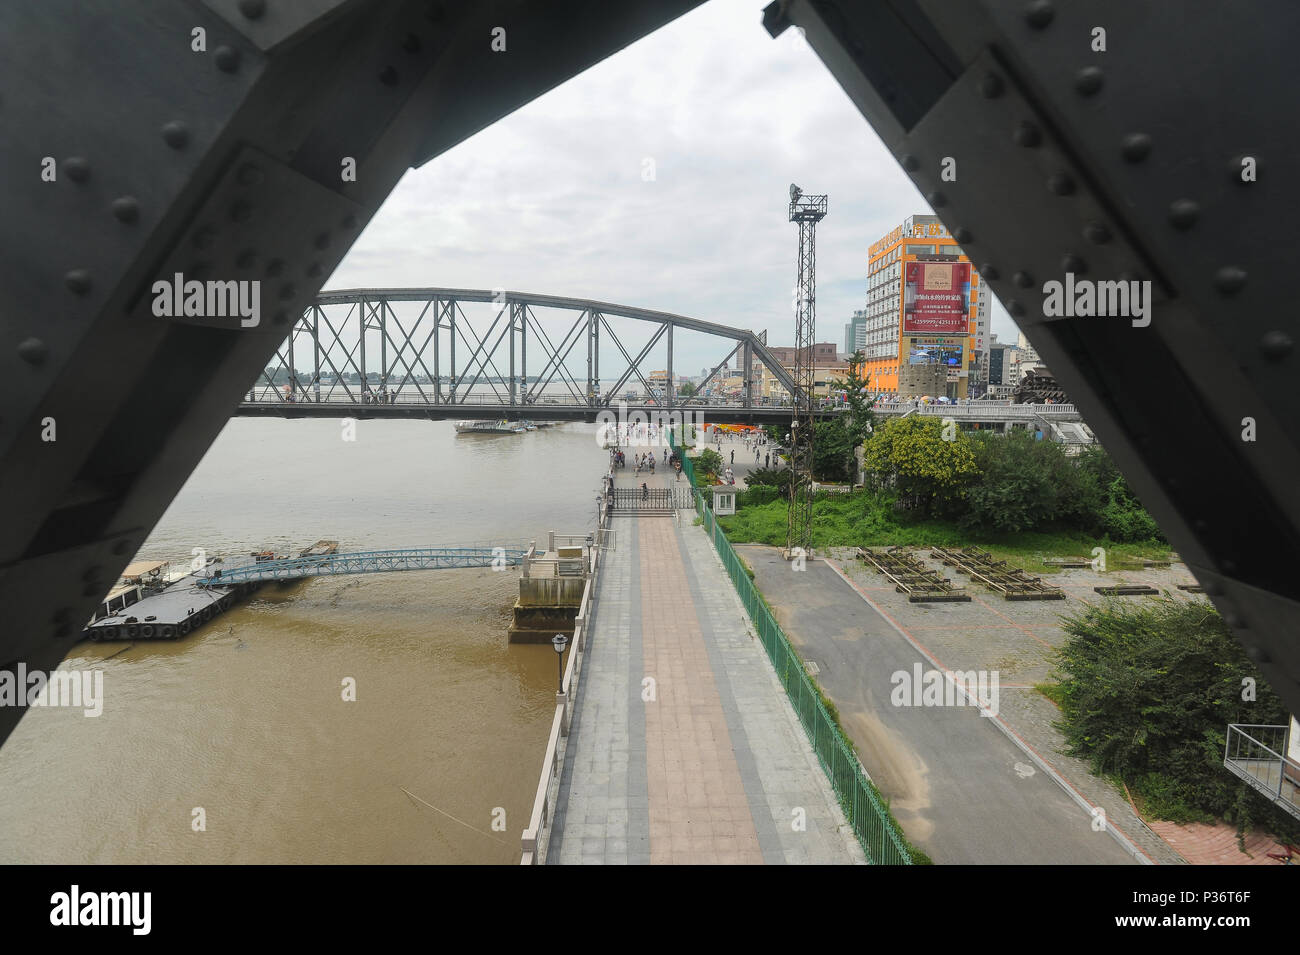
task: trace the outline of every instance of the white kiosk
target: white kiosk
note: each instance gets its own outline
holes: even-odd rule
[[[736,496],[737,490],[735,485],[717,485],[712,487],[713,497],[713,511],[716,516],[734,515],[736,511]]]

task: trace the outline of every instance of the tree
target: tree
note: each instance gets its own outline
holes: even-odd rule
[[[973,443],[979,478],[969,490],[961,522],[964,526],[988,530],[1017,532],[1039,528],[1058,521],[1077,525],[1078,503],[1082,497],[1083,478],[1060,444],[1034,439],[1026,430],[1015,429],[1004,436],[983,431]]]
[[[686,397],[690,397],[696,394],[696,386],[689,382],[685,382],[678,386],[677,393],[679,396]]]
[[[813,469],[815,478],[836,481],[852,481],[856,476],[856,450],[869,438],[874,426],[873,400],[867,394],[869,378],[863,371],[865,364],[865,355],[859,350],[849,359],[849,369],[847,377],[833,381],[834,386],[845,391],[847,407],[831,419],[818,422],[815,426]]]
[[[935,418],[910,417],[886,421],[873,434],[864,447],[864,467],[875,487],[894,487],[906,502],[924,516],[957,513],[963,508],[967,489],[978,475],[971,439],[959,430],[951,440],[944,440],[942,422]]]

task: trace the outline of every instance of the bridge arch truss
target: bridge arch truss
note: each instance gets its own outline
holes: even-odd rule
[[[297,416],[353,404],[366,415],[381,417],[428,411],[432,417],[594,417],[599,410],[615,406],[633,385],[654,404],[671,410],[726,410],[732,414],[761,410],[789,416],[779,405],[762,401],[762,368],[790,395],[796,394],[796,382],[767,348],[765,334],[661,311],[591,300],[500,290],[422,288],[414,289],[362,289],[324,292],[305,310],[241,404],[239,414]],[[683,369],[681,351],[683,335],[694,354],[717,352],[694,396],[680,396],[652,380],[652,366],[673,382]],[[721,395],[722,368],[736,369],[743,384],[736,394]],[[602,376],[602,363],[615,373]]]

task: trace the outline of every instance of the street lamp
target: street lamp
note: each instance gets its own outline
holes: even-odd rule
[[[569,640],[562,634],[556,634],[552,639],[552,644],[557,656],[557,694],[563,693],[563,670],[562,666],[563,654]]]

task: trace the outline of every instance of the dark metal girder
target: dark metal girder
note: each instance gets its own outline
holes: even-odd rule
[[[1300,130],[1276,119],[1293,105],[1288,44],[1300,31],[1300,8],[1287,0],[1260,0],[1248,9],[1205,0],[1160,4],[1107,0],[1078,4],[1045,0],[879,0],[784,0],[767,8],[770,31],[795,23],[939,214],[1078,407],[1291,712],[1300,712],[1300,576],[1300,494],[1300,402],[1295,391],[1297,316],[1290,304],[1300,186],[1280,165],[1300,153]],[[1150,280],[1154,301],[1150,325],[1136,328],[1126,317],[1048,317],[1043,285],[1070,274],[1089,280]],[[1255,181],[1243,179],[1245,157],[1256,160]],[[956,180],[942,178],[944,159],[955,161]],[[1097,26],[1105,30],[1106,52],[1094,50]]]
[[[0,638],[0,669],[53,670],[94,606],[136,551],[316,292],[404,171],[695,5],[691,0],[610,8],[584,0],[473,2],[469,0],[313,0],[292,4],[269,1],[263,26],[226,0],[205,4],[123,0],[105,4],[45,0],[36,4],[0,4],[0,202],[7,224],[0,274],[6,347],[0,350],[5,412],[0,419],[0,602],[7,616]],[[263,314],[257,326],[153,315],[152,284],[177,272],[189,279],[261,281]],[[514,52],[471,74],[464,66],[487,49],[495,26],[509,30]],[[0,741],[6,737],[26,708],[0,706]],[[58,163],[56,181],[40,178],[46,156]],[[206,50],[191,49],[192,29],[205,30]],[[354,161],[355,180],[341,173]]]

